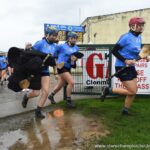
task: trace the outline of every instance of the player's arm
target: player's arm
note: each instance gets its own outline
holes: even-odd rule
[[[59,49],[57,53],[58,54],[57,57],[57,69],[62,69],[64,66],[66,62],[66,56],[65,49],[64,49],[62,44],[61,46],[60,44]]]
[[[115,57],[123,62],[125,62],[126,58],[123,57],[119,52],[119,50],[123,49],[121,48],[123,47],[118,44],[116,44],[113,48],[111,52]]]
[[[135,60],[129,60],[123,57],[119,52],[120,48],[121,49],[123,48],[118,44],[116,44],[112,50],[112,54],[117,58],[123,62],[127,65],[130,65],[135,64]]]
[[[55,64],[57,64],[58,54],[58,48],[57,48],[53,56],[55,60]],[[54,75],[57,75],[57,65],[53,66],[53,71]]]

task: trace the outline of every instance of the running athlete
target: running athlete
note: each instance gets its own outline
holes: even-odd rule
[[[114,47],[112,51],[113,55],[116,57],[116,61],[115,66],[116,72],[120,70],[122,67],[127,66],[124,70],[119,73],[116,77],[119,78],[125,88],[115,88],[103,87],[102,90],[101,98],[104,100],[107,94],[108,95],[110,93],[114,93],[124,95],[126,95],[124,107],[122,111],[122,114],[125,115],[129,115],[129,109],[131,106],[137,92],[137,72],[135,68],[135,60],[138,56],[139,53],[141,49],[141,35],[143,31],[145,22],[143,18],[137,17],[133,17],[135,18],[131,18],[129,22],[129,27],[130,29],[128,33],[122,35],[119,40]]]
[[[45,38],[37,42],[33,45],[32,49],[42,52],[46,54],[50,54],[51,53],[54,58],[57,53],[57,45],[54,43],[57,37],[58,33],[56,29],[51,27],[47,27],[45,33]],[[45,118],[41,110],[45,103],[47,99],[49,90],[50,82],[50,75],[49,68],[47,67],[45,67],[42,72],[41,76],[41,95],[38,102],[37,107],[35,111],[35,116],[38,118]],[[33,90],[27,94],[24,95],[22,103],[23,108],[26,108],[28,100],[31,98],[39,96],[40,92],[39,90]],[[55,69],[56,71],[56,68]]]
[[[77,58],[71,54],[78,52],[79,49],[78,46],[76,46],[77,39],[78,37],[76,33],[74,32],[69,32],[67,36],[67,42],[59,46],[59,48],[57,64],[62,64],[60,63],[64,62],[64,66],[61,68],[59,68],[59,65],[57,71],[59,76],[57,85],[55,87],[52,93],[48,97],[52,104],[55,104],[54,96],[65,84],[67,81],[67,88],[66,95],[67,93],[66,103],[69,108],[74,108],[75,106],[71,98],[71,94],[73,86],[74,86],[74,82],[73,78],[71,74],[71,68],[76,66],[76,62]],[[72,58],[72,62],[71,60]]]

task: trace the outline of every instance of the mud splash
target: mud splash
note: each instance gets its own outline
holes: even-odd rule
[[[17,129],[7,132],[5,131],[0,133],[0,150],[82,150],[86,147],[88,147],[89,141],[94,140],[92,139],[99,138],[105,136],[110,133],[108,132],[110,131],[105,130],[103,125],[99,121],[95,120],[92,118],[88,118],[84,116],[77,112],[71,111],[64,112],[62,109],[58,108],[53,111],[48,113],[45,119],[41,120],[41,121],[34,119],[24,121],[24,123],[17,126]],[[15,126],[14,121],[12,125],[13,126]]]

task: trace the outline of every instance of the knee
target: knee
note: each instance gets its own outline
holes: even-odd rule
[[[35,91],[33,90],[31,91],[27,94],[28,98],[38,97],[40,95],[40,91]]]
[[[137,91],[137,89],[134,89],[129,91],[129,95],[136,95]]]
[[[36,96],[34,97],[38,97],[40,95],[40,91],[33,91],[33,94]]]
[[[74,81],[73,80],[69,82],[69,85],[74,86]]]
[[[42,94],[44,97],[48,97],[48,93],[49,95],[48,90],[44,90],[43,89]]]

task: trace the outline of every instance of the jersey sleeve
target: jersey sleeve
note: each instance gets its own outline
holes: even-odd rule
[[[126,60],[119,52],[119,51],[122,47],[118,44],[116,44],[113,48],[111,52],[115,57],[124,62]]]
[[[127,42],[127,36],[126,35],[122,35],[116,44],[117,44],[122,47],[126,46]]]
[[[42,43],[43,42],[39,41],[37,42],[32,46],[34,50],[41,51],[42,47]]]

